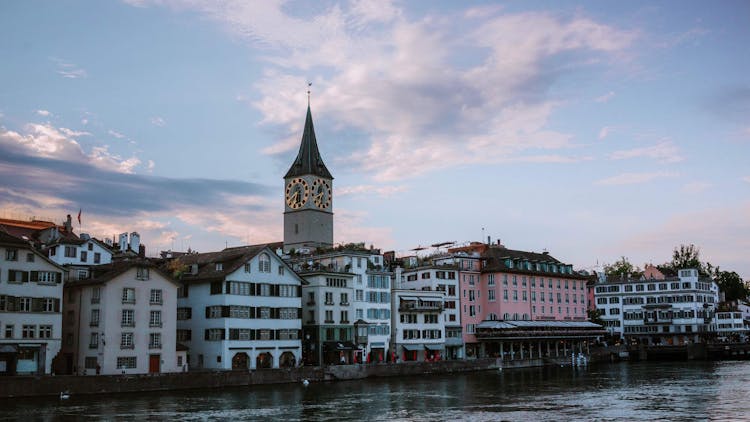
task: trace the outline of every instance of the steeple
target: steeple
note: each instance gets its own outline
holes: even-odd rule
[[[298,154],[292,165],[284,177],[285,178],[295,177],[305,175],[313,175],[329,179],[333,179],[332,175],[326,167],[320,155],[316,140],[310,107],[308,103],[306,120]]]

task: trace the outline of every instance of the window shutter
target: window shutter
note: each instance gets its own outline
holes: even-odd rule
[[[205,307],[205,318],[209,318],[210,314],[210,307],[206,306],[208,307]]]
[[[60,312],[60,299],[54,299],[54,312]],[[59,276],[59,273],[58,274]]]
[[[29,280],[29,273],[25,271],[23,271],[22,274],[22,282],[28,282]]]
[[[228,294],[230,293],[230,282],[227,282],[225,285],[225,293]]]
[[[58,272],[55,272],[54,275],[54,280],[57,284],[61,283],[62,279],[62,273]]]
[[[302,308],[297,308],[297,319],[302,319],[302,315],[303,311]]]
[[[32,298],[32,302],[31,307],[32,312],[42,312],[44,308],[44,299],[40,298]]]
[[[225,329],[221,329],[221,340],[225,340],[226,338],[226,331]]]
[[[209,329],[205,329],[204,334],[204,340],[209,340]]]
[[[255,319],[256,317],[256,308],[254,307],[250,307],[249,311],[249,315],[251,319]]]
[[[229,312],[230,310],[229,306],[222,306],[221,309],[221,314],[223,318],[229,317]]]
[[[38,282],[39,278],[38,275],[38,271],[31,271],[30,274],[30,281],[34,282]]]

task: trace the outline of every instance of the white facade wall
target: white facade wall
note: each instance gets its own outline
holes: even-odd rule
[[[445,336],[445,322],[442,316],[445,293],[440,291],[407,290],[400,289],[392,291],[392,309],[394,310],[392,320],[394,346],[395,352],[401,360],[405,358],[405,352],[416,351],[417,360],[423,360],[426,351],[439,351],[440,356],[444,354]],[[440,304],[438,309],[417,306],[413,309],[404,309],[399,305],[404,301],[410,301],[415,298]],[[439,338],[425,338],[425,331],[439,331]],[[435,315],[434,321],[430,322],[426,320]],[[420,333],[413,336],[407,333],[416,333]]]
[[[247,353],[249,369],[256,369],[258,355],[269,353],[273,359],[272,368],[278,368],[281,356],[284,352],[292,353],[296,362],[301,360],[301,340],[298,335],[302,327],[301,318],[287,319],[232,318],[206,318],[206,307],[214,306],[235,305],[241,306],[301,309],[302,305],[300,296],[290,297],[251,296],[228,294],[211,294],[211,284],[207,282],[196,282],[188,284],[188,296],[178,298],[178,307],[191,307],[191,319],[178,321],[177,329],[191,330],[191,341],[179,341],[189,347],[190,368],[232,369],[232,360],[237,353]],[[264,284],[294,286],[300,293],[301,285],[299,277],[285,265],[278,256],[270,251],[265,251],[271,261],[270,272],[260,272],[258,262],[260,254],[248,260],[250,272],[246,272],[244,266],[229,274],[222,283],[222,291],[226,291],[226,282],[232,281]],[[283,340],[229,340],[229,329],[244,329],[295,330],[298,338]],[[205,332],[210,329],[223,329],[225,333],[225,340],[205,340]],[[283,274],[278,271],[281,266]]]
[[[41,255],[28,248],[0,247],[0,348],[7,344],[9,348],[25,345],[28,354],[36,354],[18,361],[16,369],[17,373],[52,373],[52,359],[60,352],[62,336],[62,314],[60,310],[62,306],[64,270],[48,261]],[[52,299],[57,301],[57,311],[48,312],[8,310],[10,298]],[[37,282],[29,280],[31,271],[60,273],[59,282]],[[21,271],[27,273],[27,282],[10,281],[10,270]],[[41,326],[51,326],[51,335],[47,338],[38,338],[42,335]],[[24,326],[33,326],[33,337],[24,337]],[[0,373],[4,372],[9,364],[2,361],[0,365]],[[8,250],[15,250],[15,259],[9,259]]]
[[[679,277],[660,280],[655,279],[599,283],[595,284],[595,300],[597,309],[601,311],[605,327],[612,334],[640,338],[650,337],[654,340],[673,342],[697,341],[702,332],[716,332],[716,324],[713,318],[718,302],[718,287],[714,281],[699,279],[697,270],[688,269],[679,271]]]
[[[112,254],[110,250],[102,246],[99,242],[90,239],[81,245],[67,244],[60,244],[50,248],[48,254],[49,259],[60,265],[74,265],[78,266],[85,265],[101,265],[111,263]],[[66,251],[66,247],[72,253],[67,253],[72,256],[66,256]],[[99,257],[98,261],[94,258]]]
[[[128,270],[103,284],[83,286],[75,290],[75,303],[71,303],[78,327],[75,348],[77,374],[92,375],[96,374],[96,367],[91,358],[95,358],[101,374],[141,374],[150,372],[150,355],[159,355],[159,373],[182,372],[182,367],[178,365],[176,346],[176,328],[177,284],[150,268],[148,279],[138,279],[136,267]],[[126,368],[118,367],[118,358],[136,357],[136,368]],[[134,326],[123,326],[122,321],[123,310],[134,310]],[[127,287],[135,290],[135,303],[123,303],[123,291]],[[133,333],[133,348],[123,347],[121,343],[123,332]],[[150,324],[151,311],[161,311],[161,326]],[[152,333],[161,335],[161,347],[152,347],[149,340]],[[161,303],[151,301],[151,290],[161,290]],[[99,323],[92,323],[92,310],[99,310]],[[92,345],[92,333],[96,333],[99,340]],[[96,289],[99,289],[99,301],[94,298]],[[86,357],[90,358],[87,365]]]

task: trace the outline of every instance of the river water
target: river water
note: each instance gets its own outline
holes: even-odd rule
[[[62,402],[56,398],[0,400],[0,420],[113,420],[284,420],[399,420],[422,421],[451,420],[493,421],[504,420],[516,421],[655,420],[750,420],[750,361],[726,361],[722,362],[648,362],[593,365],[587,368],[551,367],[404,378],[388,378],[328,383],[259,386],[232,389],[74,397]]]

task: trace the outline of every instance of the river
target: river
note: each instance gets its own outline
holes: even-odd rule
[[[750,361],[724,361],[720,362],[648,362],[593,365],[587,368],[555,367],[480,372],[412,378],[387,378],[329,383],[260,386],[232,389],[74,397],[60,402],[57,398],[0,400],[0,420],[49,421],[62,419],[183,420],[402,420],[418,421],[455,420],[489,421],[648,420],[750,420],[747,400],[750,396]]]

